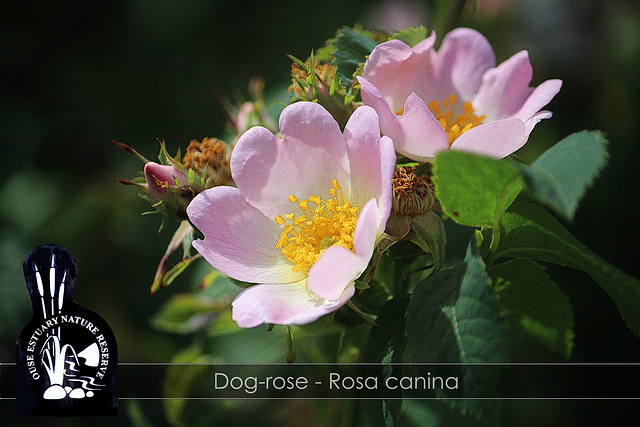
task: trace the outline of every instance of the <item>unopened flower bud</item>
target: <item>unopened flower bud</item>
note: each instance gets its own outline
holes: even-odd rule
[[[144,165],[144,173],[148,188],[149,195],[154,203],[166,199],[169,195],[169,189],[186,185],[188,182],[188,176],[179,171],[171,165],[161,165],[154,162],[150,162]]]

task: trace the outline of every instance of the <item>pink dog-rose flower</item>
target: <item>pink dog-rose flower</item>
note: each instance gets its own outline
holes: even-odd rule
[[[192,244],[210,264],[228,276],[238,280],[257,284],[247,288],[237,296],[232,305],[232,317],[240,327],[248,328],[264,324],[300,325],[312,322],[342,306],[355,294],[354,282],[367,267],[378,239],[382,235],[391,208],[392,180],[396,158],[393,143],[389,138],[380,136],[378,117],[372,108],[364,106],[354,112],[342,133],[337,122],[322,106],[311,102],[299,102],[284,108],[280,118],[281,139],[263,127],[253,127],[241,136],[232,154],[231,169],[237,188],[221,186],[201,192],[186,209],[190,220],[206,237]]]
[[[364,103],[374,108],[379,115],[382,133],[392,138],[399,153],[418,161],[430,161],[438,151],[450,149],[467,151],[498,158],[503,158],[516,151],[525,144],[532,129],[540,120],[552,117],[550,112],[541,110],[559,91],[563,82],[559,80],[547,80],[535,88],[529,87],[533,73],[527,51],[521,51],[497,66],[494,53],[488,41],[477,31],[466,28],[457,28],[446,35],[438,52],[434,48],[436,37],[435,33],[412,48],[398,40],[391,40],[375,47],[365,64],[362,77],[358,77]]]

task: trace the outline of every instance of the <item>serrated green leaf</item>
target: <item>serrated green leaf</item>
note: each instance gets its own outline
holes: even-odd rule
[[[608,158],[607,147],[607,140],[600,131],[584,131],[570,135],[548,150],[530,166],[520,166],[528,191],[540,202],[551,208],[555,212],[568,220],[572,220],[577,209],[578,204],[584,193],[606,164]]]
[[[378,319],[378,325],[371,328],[368,337],[362,362],[381,363],[401,363],[406,346],[406,340],[404,334],[405,321],[404,317],[409,299],[391,299],[381,310]],[[369,423],[373,427],[382,426],[387,427],[396,426],[402,407],[402,389],[391,390],[383,387],[373,392],[373,396],[379,399],[369,399],[364,401],[365,409]],[[383,383],[390,376],[401,377],[401,366],[385,365],[381,369],[379,377]]]
[[[151,323],[155,328],[174,333],[187,334],[203,328],[214,320],[217,316],[215,311],[216,307],[215,301],[211,298],[189,294],[177,294],[170,299],[162,308],[162,309],[151,318]]]
[[[331,43],[336,47],[330,52],[334,58],[332,62],[336,67],[336,73],[339,77],[341,85],[346,88],[350,87],[354,79],[353,75],[360,64],[365,62],[366,58],[378,43],[363,33],[348,27],[343,27],[338,33],[336,39]]]
[[[571,267],[585,272],[603,288],[616,304],[623,318],[631,330],[636,334],[640,333],[640,281],[626,274],[597,255],[572,236],[555,218],[544,209],[532,203],[521,201],[511,206],[500,220],[500,241],[494,243],[492,249],[487,249],[489,239],[485,238],[482,247],[486,254],[486,258],[488,265],[502,257],[525,257]]]
[[[513,202],[523,187],[523,180],[517,167],[508,160],[499,160],[458,151],[449,150],[438,153],[433,161],[433,180],[436,189],[436,193],[444,212],[459,224],[471,226],[491,226]]]
[[[496,421],[499,413],[499,400],[481,400],[488,397],[500,397],[501,391],[502,366],[468,365],[481,363],[503,363],[507,362],[508,338],[501,308],[498,304],[496,295],[489,285],[490,280],[484,269],[483,261],[476,256],[473,242],[468,248],[464,263],[451,269],[443,270],[424,280],[415,290],[407,311],[406,333],[407,339],[407,355],[412,362],[441,363],[461,363],[460,365],[438,366],[438,375],[444,377],[458,377],[459,389],[436,389],[436,396],[444,398],[451,397],[462,397],[471,399],[450,400],[450,404],[464,414],[492,423]]]
[[[426,243],[427,247],[433,258],[435,264],[434,268],[434,272],[439,271],[442,267],[444,262],[446,242],[446,236],[443,222],[437,214],[431,210],[412,218],[411,227],[417,237]]]
[[[400,30],[392,35],[390,39],[396,39],[401,41],[412,47],[414,46],[423,40],[428,37],[428,31],[426,27],[422,25],[418,27],[410,27],[405,30]]]
[[[194,344],[177,354],[171,361],[176,364],[168,366],[163,386],[163,394],[165,398],[162,403],[165,415],[170,424],[174,426],[185,425],[182,420],[185,407],[189,401],[188,399],[180,399],[191,397],[196,390],[203,385],[208,378],[206,374],[211,368],[203,363],[212,362],[212,358],[208,355],[202,353],[202,346],[198,344]]]
[[[514,259],[491,268],[487,271],[492,280],[492,286],[498,292],[500,306],[505,310],[507,325],[515,339],[526,341],[533,340],[561,356],[566,360],[570,359],[573,345],[574,332],[573,331],[574,323],[572,307],[568,299],[544,271],[542,267],[534,261],[529,259]]]

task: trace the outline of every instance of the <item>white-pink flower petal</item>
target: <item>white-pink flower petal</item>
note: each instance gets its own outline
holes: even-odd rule
[[[280,126],[283,139],[278,138],[265,128],[255,126],[243,134],[235,146],[231,160],[231,169],[233,178],[243,196],[250,203],[270,218],[293,211],[295,207],[287,198],[292,194],[299,198],[304,198],[314,194],[327,199],[332,179],[338,179],[349,196],[348,162],[344,138],[336,121],[323,107],[316,103],[305,102],[294,104],[297,108],[285,108],[280,117]]]
[[[240,138],[232,154],[231,165],[232,175],[239,188],[219,187],[200,193],[189,206],[187,213],[195,226],[203,232],[205,239],[194,242],[194,247],[216,268],[233,278],[258,284],[243,291],[233,303],[233,318],[242,327],[252,327],[263,323],[284,324],[302,324],[311,322],[345,304],[354,295],[354,282],[366,268],[391,210],[391,183],[396,158],[391,139],[381,136],[377,116],[370,107],[362,107],[353,114],[343,135],[335,121],[325,109],[316,103],[300,102],[285,108],[280,119],[282,139],[263,128],[252,128]],[[305,214],[309,221],[306,226],[313,227],[315,219],[312,210],[324,203],[310,196],[326,200],[335,198],[336,204],[344,208],[356,207],[358,216],[353,236],[354,252],[337,245],[325,249],[313,264],[309,264],[318,254],[308,248],[322,247],[325,237],[335,238],[336,234],[319,237],[315,234],[300,234],[312,244],[305,246],[289,239],[289,233],[301,227],[292,218]],[[337,216],[335,225],[341,234],[353,225],[343,225],[344,218]],[[309,201],[309,208],[291,202],[290,195]],[[323,224],[316,230],[327,230]],[[335,207],[324,206],[331,212]]]
[[[486,38],[476,31],[468,28],[457,28],[445,35],[441,47],[436,53],[434,60],[437,73],[436,77],[437,83],[430,81],[425,82],[430,90],[418,93],[427,103],[432,100],[447,97],[453,93],[463,99],[470,100],[477,93],[482,81],[483,74],[489,69],[495,66],[495,56],[492,48]]]
[[[415,89],[416,85],[421,85],[426,74],[435,73],[430,64],[430,57],[433,53],[433,47],[436,41],[435,32],[429,37],[412,48],[398,40],[392,40],[377,46],[372,52],[366,62],[363,71],[363,76],[383,93],[392,111],[397,111],[403,107],[404,101]],[[403,75],[403,79],[395,78],[399,73]]]
[[[533,73],[527,51],[519,52],[496,67],[494,53],[488,41],[477,31],[466,28],[457,28],[446,35],[438,52],[433,47],[433,36],[412,48],[396,39],[376,46],[365,64],[362,77],[358,77],[364,103],[374,108],[380,117],[381,131],[393,139],[397,152],[415,160],[429,162],[439,150],[462,149],[503,157],[510,154],[525,143],[535,124],[551,114],[540,110],[550,102],[560,89],[561,80],[549,80],[535,88],[529,87]],[[524,138],[520,126],[513,124],[497,124],[481,131],[477,130],[493,122],[515,118],[524,124]],[[499,132],[492,140],[488,133],[494,126]],[[467,126],[474,126],[470,131],[459,132]],[[492,141],[488,147],[480,146],[487,141]]]
[[[506,119],[491,122],[471,129],[456,139],[453,143],[451,148],[457,150],[498,158],[503,158],[514,152],[520,148],[526,143],[528,136],[525,124],[521,120],[515,119]]]
[[[487,121],[497,120],[510,117],[517,113],[534,89],[529,86],[533,76],[533,72],[527,51],[521,51],[502,63],[497,67],[489,70],[484,74],[482,84],[478,92],[473,99],[473,106],[485,116]]]
[[[237,188],[220,186],[202,192],[188,205],[187,213],[192,223],[205,234],[205,239],[193,241],[193,246],[209,263],[225,274],[238,280],[248,282],[290,283],[298,281],[305,277],[304,273],[292,271],[292,265],[276,247],[282,229],[272,220],[264,215],[244,199]]]
[[[348,286],[338,300],[325,300],[313,294],[308,288],[305,279],[299,282],[288,284],[261,284],[250,287],[241,292],[232,303],[232,318],[241,328],[250,328],[265,324],[302,325],[313,322],[322,316],[335,311],[347,302],[356,293],[353,285]]]
[[[392,188],[389,184],[388,177],[394,175],[396,158],[392,139],[385,137],[380,138],[379,117],[372,108],[364,106],[359,108],[353,113],[346,126],[344,132],[349,160],[351,184],[352,192],[349,200],[352,205],[363,206],[372,198],[376,198],[381,212],[390,212],[390,207],[384,205],[391,201]],[[384,216],[379,219],[379,235],[383,232],[388,216]]]

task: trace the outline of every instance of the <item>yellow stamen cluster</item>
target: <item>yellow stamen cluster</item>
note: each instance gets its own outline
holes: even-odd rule
[[[307,199],[298,200],[293,194],[289,196],[289,200],[300,208],[303,214],[296,217],[294,213],[285,214],[284,219],[280,214],[275,217],[276,224],[285,225],[276,247],[294,264],[293,271],[301,271],[308,273],[312,265],[317,261],[324,250],[333,245],[338,245],[354,252],[353,237],[356,225],[358,207],[352,207],[350,203],[343,199],[343,194],[337,180],[333,178],[332,187],[329,191],[332,197],[324,201],[318,196],[312,195]],[[315,208],[310,207],[315,204]]]
[[[416,216],[430,210],[434,203],[433,185],[427,177],[414,174],[415,167],[401,167],[396,170],[392,179],[393,189],[393,211],[404,216]]]
[[[447,134],[449,139],[449,146],[462,134],[472,128],[481,124],[487,115],[478,116],[474,113],[474,109],[470,101],[465,102],[461,107],[463,113],[454,115],[454,107],[458,102],[457,98],[455,94],[451,94],[448,99],[443,97],[441,101],[434,100],[429,103],[428,107],[442,126]]]

